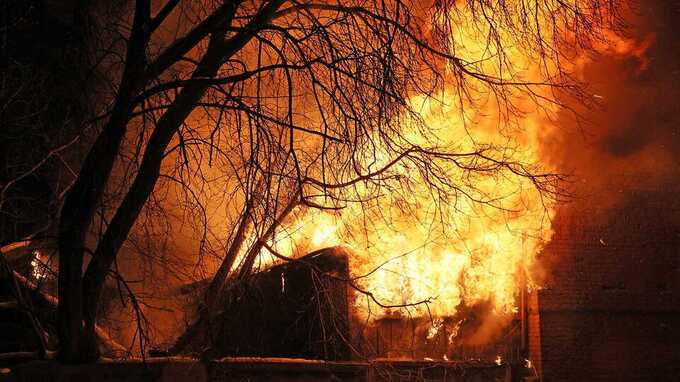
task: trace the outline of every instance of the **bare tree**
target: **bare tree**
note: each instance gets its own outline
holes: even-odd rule
[[[357,0],[340,1],[274,0],[185,2],[169,0],[154,12],[149,0],[136,0],[125,15],[108,21],[117,32],[125,52],[118,66],[110,64],[112,100],[98,108],[103,114],[79,120],[98,126],[98,133],[63,204],[58,229],[60,358],[65,362],[91,361],[98,357],[95,329],[99,300],[107,275],[145,205],[161,183],[178,183],[188,199],[197,199],[202,182],[211,177],[200,169],[216,167],[231,198],[235,219],[218,272],[208,290],[207,305],[218,304],[230,276],[246,277],[266,241],[295,208],[338,209],[351,202],[367,201],[387,188],[406,194],[413,183],[427,182],[433,197],[444,203],[454,197],[466,197],[487,204],[494,199],[475,187],[474,182],[458,183],[447,176],[451,165],[469,174],[500,173],[530,179],[536,187],[548,195],[556,192],[557,175],[540,173],[531,164],[518,162],[504,155],[503,147],[480,145],[464,152],[438,142],[429,132],[410,99],[419,93],[434,97],[445,86],[456,89],[462,112],[476,102],[469,89],[484,89],[508,116],[516,112],[512,97],[523,96],[541,102],[558,102],[538,89],[568,92],[579,88],[559,66],[564,51],[585,46],[610,24],[615,4],[610,1],[587,0],[570,3],[554,0],[499,2],[468,0],[464,2],[449,1]],[[501,69],[490,72],[481,64],[457,55],[456,27],[463,9],[472,9],[473,23],[484,31],[487,49],[500,57]],[[543,81],[530,83],[517,76],[505,54],[506,43],[531,52],[543,66]],[[131,165],[123,179],[120,196],[100,214],[117,160]],[[116,49],[109,49],[103,62],[116,62]],[[131,159],[122,158],[128,139],[132,142]],[[95,233],[96,249],[87,249],[88,236]],[[95,219],[103,222],[100,235],[93,225]],[[84,259],[91,252],[91,260],[83,272]],[[240,253],[246,253],[239,267],[235,263]]]

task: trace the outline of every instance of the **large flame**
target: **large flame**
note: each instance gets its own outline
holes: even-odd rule
[[[385,191],[380,198],[361,205],[350,205],[336,213],[309,210],[286,225],[269,244],[279,252],[291,256],[330,246],[343,245],[351,248],[350,269],[352,280],[358,288],[371,294],[357,293],[354,310],[363,318],[379,318],[403,312],[411,316],[451,317],[463,304],[470,306],[480,302],[490,303],[496,314],[510,314],[517,310],[516,295],[522,283],[533,286],[530,270],[536,254],[551,236],[550,218],[552,207],[528,179],[501,171],[491,174],[480,174],[452,166],[446,169],[452,184],[466,185],[444,205],[432,195],[432,189],[423,181],[397,197]],[[503,148],[495,154],[507,161],[536,165],[535,171],[551,170],[540,162],[538,143],[546,123],[545,114],[537,112],[534,102],[520,98],[512,99],[515,115],[508,116],[507,104],[495,102],[484,85],[473,81],[467,84],[469,92],[463,100],[455,83],[436,99],[415,95],[411,100],[412,106],[419,111],[432,136],[424,137],[414,128],[403,126],[404,133],[413,141],[428,140],[461,152],[471,152],[483,145]],[[517,81],[540,82],[541,72],[535,56],[508,43],[502,55],[490,47],[483,35],[489,33],[472,23],[460,23],[461,27],[452,38],[456,55],[476,64],[476,69],[488,74]],[[410,177],[415,170],[400,163],[394,171]],[[374,160],[387,162],[390,158],[386,153],[367,155]],[[556,109],[554,104],[542,105],[543,111]],[[512,63],[512,67],[500,64],[499,60]],[[548,89],[536,88],[536,94]],[[466,194],[472,186],[474,195]],[[263,251],[261,258],[267,258],[267,251]]]
[[[411,204],[419,208],[406,211],[387,194],[369,206],[349,206],[339,213],[309,211],[279,232],[270,244],[284,254],[293,255],[298,246],[308,251],[330,246],[343,245],[351,247],[350,269],[353,280],[360,289],[370,292],[380,304],[388,306],[405,306],[411,316],[453,316],[462,302],[469,305],[490,300],[498,314],[513,312],[516,308],[515,298],[523,276],[527,274],[541,246],[551,235],[549,215],[551,211],[540,194],[528,179],[500,175],[491,177],[481,176],[473,181],[480,193],[495,196],[494,202],[482,203],[463,196],[442,207],[431,197],[428,185],[424,182],[411,191]],[[493,142],[498,140],[491,128],[464,139],[454,135],[461,132],[450,127],[459,113],[444,106],[427,105],[422,112],[428,126],[447,132],[450,139],[463,140],[470,146],[479,141]],[[359,293],[354,304],[360,316],[378,318],[395,313],[400,309],[381,308],[368,297]],[[528,148],[514,150],[515,159],[525,162],[539,162],[536,154]],[[450,169],[453,177],[460,176],[455,169]]]

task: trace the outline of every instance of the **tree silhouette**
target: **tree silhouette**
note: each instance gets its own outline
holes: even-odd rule
[[[567,52],[586,47],[606,28],[614,26],[616,3],[609,1],[516,0],[512,2],[435,0],[428,4],[406,0],[345,0],[329,1],[283,0],[181,2],[169,0],[154,12],[149,0],[136,0],[114,13],[101,11],[94,3],[79,11],[91,17],[89,38],[96,41],[100,30],[114,31],[107,44],[94,44],[88,60],[106,73],[104,86],[113,95],[95,97],[97,115],[78,116],[83,123],[98,132],[62,205],[58,226],[60,358],[65,362],[92,361],[98,357],[95,327],[101,291],[119,252],[159,183],[178,183],[188,200],[198,200],[202,183],[215,180],[201,169],[216,168],[237,211],[221,262],[206,295],[207,305],[218,304],[230,277],[245,277],[276,228],[297,208],[338,210],[350,203],[368,202],[386,190],[407,194],[414,184],[425,182],[440,204],[460,196],[481,203],[492,203],[494,197],[477,188],[473,179],[461,183],[448,177],[451,166],[467,174],[497,174],[525,178],[548,197],[557,194],[559,177],[505,155],[505,147],[482,143],[466,150],[439,142],[422,119],[412,98],[416,96],[435,98],[444,88],[453,89],[462,115],[479,101],[474,94],[485,93],[507,119],[519,112],[512,100],[522,96],[539,104],[558,103],[556,92],[579,96],[579,86],[560,65]],[[501,66],[492,70],[483,62],[471,61],[458,53],[464,46],[455,36],[464,21],[479,29],[485,48]],[[534,56],[542,74],[540,81],[522,79],[506,52],[509,46]],[[108,198],[117,162],[127,166],[114,199]],[[95,236],[95,250],[86,249],[91,236]],[[101,221],[101,231],[92,226],[95,220]],[[236,268],[237,257],[244,252],[242,262]],[[84,269],[86,254],[92,258]]]

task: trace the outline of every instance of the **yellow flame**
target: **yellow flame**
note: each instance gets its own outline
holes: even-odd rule
[[[523,279],[531,286],[531,276],[528,271],[541,247],[551,237],[550,216],[552,210],[530,180],[501,171],[492,174],[472,173],[451,165],[446,170],[453,184],[461,184],[461,192],[446,205],[439,205],[431,196],[430,186],[424,182],[415,186],[406,197],[413,210],[408,211],[388,193],[369,206],[350,206],[337,213],[310,211],[289,224],[269,243],[282,253],[292,255],[300,246],[308,251],[342,244],[351,248],[350,271],[355,283],[382,304],[392,306],[416,304],[405,308],[411,316],[451,317],[463,306],[488,301],[497,315],[516,312],[516,295]],[[542,163],[536,149],[546,122],[530,100],[516,99],[512,102],[517,111],[512,124],[506,124],[507,113],[480,84],[471,83],[474,101],[461,99],[454,84],[440,97],[441,103],[422,96],[414,96],[410,102],[420,113],[433,136],[427,138],[463,153],[473,151],[482,143],[504,148],[497,154],[506,160],[521,163]],[[513,62],[513,71],[499,63],[499,54],[485,42],[484,30],[461,25],[454,38],[457,57],[465,56],[467,62],[476,62],[476,70],[517,81],[537,81],[542,77],[535,58],[510,44],[505,51],[505,60]],[[399,313],[400,309],[379,308],[370,298],[359,293],[354,304],[356,313],[363,318],[377,318]],[[416,129],[404,125],[404,135],[418,144],[421,137]],[[411,176],[415,170],[401,163],[393,172]],[[370,156],[383,164],[390,160],[388,154],[379,152]],[[465,187],[472,187],[475,195],[464,195]],[[493,201],[480,204],[477,197]],[[543,105],[548,110],[555,105]]]
[[[370,292],[382,305],[402,305],[429,302],[407,308],[412,316],[453,316],[464,301],[467,305],[490,300],[497,314],[506,314],[516,311],[515,299],[521,274],[528,270],[541,246],[551,235],[548,213],[540,194],[527,179],[505,176],[483,177],[474,180],[475,186],[483,192],[499,197],[494,205],[479,203],[464,197],[457,199],[447,206],[437,206],[429,196],[429,186],[424,183],[415,186],[412,197],[419,206],[417,211],[405,212],[388,197],[383,198],[370,207],[349,206],[339,213],[310,211],[292,223],[271,242],[280,252],[292,255],[296,245],[309,251],[336,245],[344,245],[352,248],[353,255],[350,259],[350,273],[359,287]],[[378,318],[395,313],[395,309],[380,309],[359,293],[354,306],[360,316]],[[449,110],[438,110],[443,113],[440,119],[424,112],[425,119],[432,127],[443,129],[442,124],[452,125],[447,118],[455,118],[458,114]],[[522,161],[538,161],[529,149],[516,151],[516,156],[524,155]],[[486,133],[486,142],[495,139],[490,133]],[[461,176],[452,169],[452,177]],[[444,222],[437,220],[443,216],[447,217]],[[437,213],[437,207],[445,210]]]

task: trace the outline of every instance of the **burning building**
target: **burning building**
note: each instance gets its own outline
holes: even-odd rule
[[[21,279],[50,283],[34,295],[54,317],[57,293],[62,300],[61,322],[49,317],[53,336],[59,323],[66,362],[92,361],[98,356],[92,331],[102,325],[129,348],[123,354],[146,357],[147,345],[172,342],[188,326],[171,352],[214,361],[222,356],[237,375],[248,362],[266,367],[367,368],[381,362],[401,372],[437,368],[437,379],[451,370],[515,368],[522,377],[550,380],[659,380],[676,373],[678,337],[678,212],[675,197],[678,178],[678,53],[675,6],[655,1],[621,13],[610,1],[491,1],[440,1],[428,9],[419,2],[357,2],[357,7],[297,1],[277,10],[284,2],[169,2],[159,10],[140,0],[138,16],[113,6],[97,10],[104,29],[92,49],[110,45],[120,54],[135,37],[144,40],[134,63],[107,50],[97,62],[101,79],[77,92],[56,82],[49,86],[85,97],[82,108],[55,103],[53,116],[40,114],[42,97],[53,103],[57,89],[33,99],[21,76],[31,57],[17,54],[9,88],[0,88],[11,131],[1,143],[8,166],[1,170],[0,235],[44,239],[60,256],[20,254],[23,270],[5,272],[4,286]],[[31,155],[20,153],[33,146],[21,132],[29,119],[39,132],[41,120],[65,119],[74,141],[49,123],[44,128],[56,137]],[[1,30],[44,32],[43,13],[54,1],[43,7],[15,7],[26,21]],[[80,151],[61,156],[85,132],[95,131]],[[21,53],[29,44],[2,44]],[[63,78],[81,89],[75,73]],[[27,345],[36,346],[36,338],[23,336]],[[1,321],[18,318],[13,309]],[[225,32],[219,19],[234,24]],[[108,119],[111,105],[120,116]],[[63,67],[80,67],[55,58]],[[261,26],[252,34],[249,20]],[[50,65],[39,72],[50,77]]]
[[[546,380],[662,380],[676,371],[678,343],[678,215],[675,197],[677,188],[677,90],[677,32],[672,21],[658,15],[675,15],[678,11],[662,4],[648,4],[627,15],[633,25],[631,35],[610,36],[610,46],[600,47],[599,55],[577,57],[573,68],[579,79],[592,85],[589,95],[599,105],[585,111],[588,120],[582,125],[562,110],[549,120],[530,115],[523,119],[524,128],[512,137],[535,150],[523,153],[556,171],[573,174],[567,187],[572,194],[567,202],[545,207],[538,196],[519,192],[513,202],[526,208],[519,213],[456,206],[465,218],[450,225],[458,228],[454,235],[435,237],[417,222],[430,221],[426,213],[407,215],[393,212],[390,204],[375,207],[390,218],[360,219],[358,211],[297,217],[271,244],[277,251],[294,256],[293,242],[311,250],[333,245],[348,245],[353,253],[349,260],[349,277],[361,291],[371,291],[371,296],[350,288],[350,343],[369,357],[400,359],[484,359],[492,361],[497,357],[528,365]],[[432,125],[448,123],[446,110],[424,107],[423,113]],[[493,183],[488,186],[522,190],[525,185]],[[428,211],[427,203],[421,203],[419,212]],[[487,115],[496,115],[497,110],[485,110]]]
[[[519,313],[495,332],[495,336],[477,344],[469,343],[489,311],[490,303],[472,307],[453,317],[423,317],[395,312],[391,315],[369,320],[352,306],[352,302],[366,296],[366,292],[354,283],[348,269],[349,260],[353,254],[342,246],[317,251],[287,263],[271,266],[241,283],[226,295],[222,311],[185,334],[172,351],[181,354],[203,354],[213,358],[230,357],[278,358],[283,359],[317,359],[354,364],[369,361],[386,376],[402,373],[423,373],[436,378],[462,378],[459,373],[467,374],[473,379],[508,374],[508,364],[518,365],[525,361],[526,345],[521,337],[525,334]],[[522,374],[522,366],[516,374]]]

